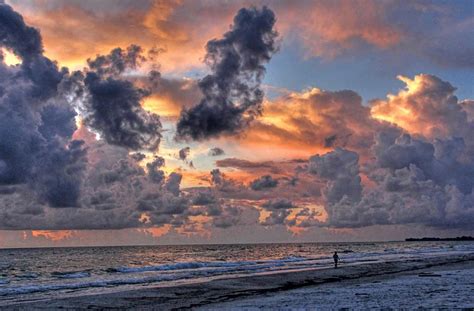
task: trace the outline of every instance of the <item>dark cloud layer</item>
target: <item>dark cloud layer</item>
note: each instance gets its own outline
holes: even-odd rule
[[[124,50],[118,48],[114,49],[107,55],[99,55],[94,59],[88,59],[89,68],[84,73],[76,72],[71,78],[71,87],[69,91],[74,91],[82,95],[82,100],[76,104],[83,110],[85,124],[98,132],[107,143],[135,150],[143,150],[155,151],[158,147],[161,140],[161,124],[158,115],[145,111],[141,105],[144,98],[150,95],[150,90],[137,87],[133,82],[126,79],[123,74],[128,70],[137,69],[146,59],[142,54],[142,50],[139,46],[133,45]]]
[[[189,109],[183,111],[177,125],[177,138],[190,138],[198,140],[218,136],[222,134],[234,134],[243,128],[256,116],[260,114],[263,97],[263,90],[259,87],[265,71],[264,65],[276,51],[275,39],[277,34],[273,28],[276,20],[273,12],[266,7],[261,9],[251,8],[243,8],[236,14],[231,30],[224,34],[224,38],[211,40],[207,44],[206,62],[212,70],[212,74],[206,76],[199,82],[199,86],[204,96],[200,103]]]
[[[0,45],[16,54],[23,62],[19,65],[11,67],[1,62],[0,67],[0,185],[29,185],[36,200],[54,207],[74,207],[78,205],[81,189],[82,176],[86,161],[83,142],[71,140],[71,136],[76,128],[74,120],[76,113],[58,93],[58,86],[67,71],[58,69],[55,63],[43,56],[41,37],[37,30],[25,24],[22,17],[6,4],[0,4]],[[39,213],[42,209],[36,209]]]

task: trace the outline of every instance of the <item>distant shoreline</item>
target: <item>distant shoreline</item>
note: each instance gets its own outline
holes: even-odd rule
[[[408,242],[419,241],[474,241],[474,237],[468,236],[460,236],[462,237],[448,238],[429,237],[417,238],[408,238],[404,240]]]

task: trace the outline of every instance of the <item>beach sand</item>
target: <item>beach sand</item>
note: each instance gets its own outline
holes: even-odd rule
[[[384,262],[378,262],[347,266],[342,265],[339,269],[316,269],[304,271],[221,279],[200,283],[170,287],[157,287],[131,291],[89,296],[84,296],[7,306],[2,308],[14,310],[35,309],[125,309],[143,310],[196,309],[208,310],[239,309],[251,310],[258,309],[332,309],[349,308],[353,309],[382,308],[470,308],[474,308],[474,254],[432,257],[424,259]]]

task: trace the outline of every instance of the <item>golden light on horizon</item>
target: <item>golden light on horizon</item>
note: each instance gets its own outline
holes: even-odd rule
[[[42,237],[52,241],[59,241],[64,240],[68,238],[70,238],[74,236],[75,232],[74,230],[32,230],[31,233],[33,237]]]

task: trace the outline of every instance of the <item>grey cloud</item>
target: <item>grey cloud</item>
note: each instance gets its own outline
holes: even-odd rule
[[[434,144],[414,138],[407,134],[402,134],[398,137],[392,133],[382,133],[377,136],[377,141],[373,148],[376,156],[376,165],[364,167],[374,186],[363,188],[361,184],[359,159],[356,153],[339,148],[322,156],[315,156],[310,159],[309,171],[325,181],[326,185],[323,194],[326,211],[328,212],[328,220],[326,224],[317,223],[317,225],[326,225],[338,227],[360,227],[373,225],[417,223],[433,227],[452,227],[465,228],[474,218],[473,208],[469,204],[472,198],[474,164],[459,161],[466,150],[462,139],[436,140]]]
[[[107,55],[99,55],[94,59],[88,59],[88,67],[82,72],[77,71],[68,76],[61,84],[61,90],[70,100],[71,104],[81,111],[85,125],[98,132],[107,143],[127,148],[133,150],[141,150],[156,151],[161,141],[161,123],[158,115],[144,110],[141,104],[144,98],[148,97],[151,93],[150,89],[137,87],[132,79],[124,75],[129,70],[137,69],[146,59],[141,48],[135,45],[131,45],[125,50],[118,48],[114,49]]]
[[[155,157],[155,158],[152,162],[148,163],[147,164],[148,176],[151,181],[158,184],[162,183],[164,181],[165,177],[164,171],[159,169],[163,166],[164,166],[165,162],[164,158],[160,157]]]
[[[178,196],[180,192],[180,185],[182,177],[182,175],[178,173],[172,172],[168,177],[165,184],[165,188],[170,192],[176,196]]]
[[[241,220],[242,209],[238,207],[232,206],[228,206],[224,207],[222,212],[218,217],[214,217],[213,220],[213,224],[215,227],[225,229],[239,224]]]
[[[95,72],[102,77],[118,76],[128,69],[135,69],[139,67],[142,63],[146,61],[146,57],[143,55],[143,51],[141,47],[136,45],[130,45],[125,51],[121,48],[116,48],[111,51],[108,55],[99,55],[94,59],[88,59],[87,62],[90,69]]]
[[[131,82],[112,78],[103,79],[97,74],[93,72],[88,72],[84,81],[84,84],[90,95],[90,101],[86,101],[86,115],[84,119],[87,125],[100,132],[102,136],[108,143],[136,150],[144,149],[154,151],[158,148],[161,138],[161,124],[159,118],[156,114],[150,113],[145,111],[140,104],[143,98],[147,95],[146,91],[136,88]]]
[[[224,34],[224,38],[208,41],[207,46],[206,63],[210,66],[212,73],[201,80],[198,85],[205,97],[194,107],[183,111],[177,124],[177,138],[191,138],[197,140],[218,136],[222,134],[235,134],[243,128],[254,118],[260,114],[263,95],[260,85],[265,71],[263,64],[269,61],[272,55],[276,52],[275,39],[277,35],[273,28],[276,20],[273,12],[266,7],[261,9],[251,8],[250,9],[242,8],[235,17],[231,30]]]
[[[283,198],[283,199],[272,200],[268,201],[262,205],[263,208],[271,210],[288,209],[293,208],[295,207],[293,203],[290,200],[286,199]]]
[[[179,155],[179,159],[184,161],[184,159],[185,161],[190,153],[190,147],[185,147],[181,149],[180,148],[178,155]]]
[[[86,153],[82,142],[72,140],[72,134],[76,128],[74,118],[76,114],[58,92],[58,86],[67,71],[58,69],[55,63],[43,56],[43,52],[41,38],[37,30],[25,24],[22,17],[7,5],[0,3],[0,45],[13,51],[22,61],[21,65],[13,67],[0,63],[0,87],[2,94],[0,101],[0,183],[10,185],[26,184],[28,188],[22,190],[31,200],[41,202],[53,207],[78,207],[83,173],[85,169]],[[27,195],[27,189],[31,192]]]
[[[250,188],[253,190],[258,191],[271,188],[275,188],[278,184],[278,181],[272,178],[273,177],[269,175],[265,175],[261,177],[257,179],[256,179],[250,183]]]
[[[351,202],[356,202],[360,200],[362,188],[361,185],[361,180],[359,176],[359,157],[357,153],[340,148],[336,148],[335,150],[322,156],[317,155],[310,158],[309,161],[309,172],[316,175],[321,178],[328,180],[326,189],[324,195],[329,204],[333,204],[342,200],[348,200]],[[328,214],[332,214],[329,210]]]
[[[214,147],[209,150],[209,156],[220,156],[225,154],[224,150],[218,147]]]
[[[146,155],[142,153],[138,152],[136,153],[131,154],[131,156],[135,161],[139,162],[145,159],[146,157]]]
[[[199,192],[193,200],[193,204],[196,205],[200,206],[204,206],[213,204],[217,202],[216,198],[212,193],[206,192]]]

